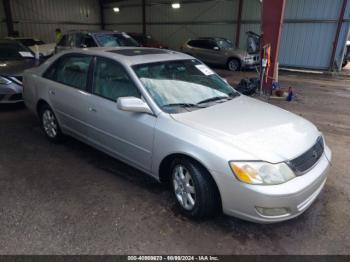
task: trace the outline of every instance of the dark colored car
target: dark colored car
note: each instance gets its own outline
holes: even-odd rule
[[[168,49],[168,46],[162,44],[157,41],[150,36],[151,35],[146,35],[141,33],[137,33],[133,32],[134,33],[128,33],[128,35],[129,35],[135,39],[138,42],[140,46],[145,47],[159,48]]]
[[[136,47],[140,45],[135,40],[127,34],[123,32],[103,31],[95,31],[97,32],[89,31],[69,31],[62,36],[59,42],[56,47],[56,53],[61,51],[70,49],[75,48],[103,47],[118,47],[123,46]]]
[[[22,75],[24,70],[34,67],[39,65],[39,61],[35,59],[34,53],[28,48],[23,45],[22,44],[12,40],[0,40],[0,104],[7,104],[14,103],[23,102],[22,94],[23,90],[22,83]]]

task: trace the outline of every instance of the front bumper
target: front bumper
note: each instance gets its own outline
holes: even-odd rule
[[[259,65],[260,63],[260,56],[258,55],[253,55],[251,56],[250,56],[246,58],[245,57],[243,61],[242,62],[242,67],[247,68],[253,68]]]
[[[237,217],[246,220],[259,223],[269,223],[278,222],[291,219],[303,213],[314,201],[322,190],[326,182],[328,169],[330,165],[331,153],[330,149],[326,147],[324,153],[316,165],[306,174],[297,177],[283,184],[268,186],[246,184],[236,180],[233,176],[222,176],[217,181],[219,187],[222,200],[223,212],[228,215]],[[269,216],[263,215],[257,211],[257,207],[271,209],[279,209],[283,208],[289,211],[282,215]]]
[[[10,83],[12,84],[4,85],[0,85],[0,104],[10,104],[23,102],[23,98],[22,95],[23,91],[23,87],[21,85],[14,83]]]

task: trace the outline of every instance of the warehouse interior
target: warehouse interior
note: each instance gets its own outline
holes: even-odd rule
[[[139,0],[117,1],[102,0],[70,1],[45,1],[45,4],[35,0],[26,1],[16,0],[2,2],[11,9],[12,30],[18,31],[20,36],[34,36],[45,41],[54,42],[54,30],[59,27],[64,31],[76,29],[97,30],[103,29],[130,32],[142,32],[145,26],[146,32],[176,51],[183,42],[190,38],[211,36],[221,36],[238,42],[238,47],[246,48],[246,32],[252,31],[260,35],[261,11],[261,2],[257,0],[230,0],[214,1],[196,0],[182,1],[182,7],[178,9],[171,8],[172,1],[143,1]],[[340,13],[345,1],[340,0],[332,1],[325,0],[317,1],[286,1],[279,61],[281,66],[319,70],[340,69],[349,30],[350,20],[349,14],[350,6],[346,3],[343,17],[340,18]],[[0,29],[0,36],[7,36],[7,31],[5,9],[1,9],[0,17],[2,21]],[[332,53],[334,46],[336,42],[335,62],[331,64]],[[337,31],[339,18],[341,22],[339,35]],[[115,7],[119,7],[119,12],[113,12]],[[143,4],[145,9],[143,14]]]
[[[19,103],[1,103],[2,96],[0,83],[0,135],[2,139],[0,150],[0,255],[146,255],[181,255],[200,254],[223,255],[350,255],[350,181],[347,164],[350,158],[350,62],[350,0],[74,0],[1,0],[0,5],[0,42],[22,38],[38,39],[55,46],[49,57],[38,56],[40,66],[54,62],[59,44],[64,35],[73,32],[117,32],[133,36],[142,35],[154,39],[162,49],[189,54],[183,49],[192,39],[226,38],[234,49],[247,53],[250,46],[249,31],[259,38],[258,62],[251,68],[241,66],[234,71],[226,64],[205,63],[208,69],[243,94],[290,112],[313,123],[322,134],[332,152],[332,159],[323,190],[309,208],[298,217],[278,223],[257,224],[221,213],[210,219],[196,220],[184,216],[177,206],[167,184],[161,184],[145,172],[69,136],[58,144],[48,142],[44,137],[40,119],[30,109],[25,98]],[[233,122],[251,111],[246,106],[246,111],[229,112]],[[0,77],[9,78],[1,70],[7,62],[0,61]],[[289,134],[275,133],[287,142]],[[259,134],[269,133],[269,129],[261,128]],[[23,91],[29,88],[24,76]],[[218,134],[217,140],[227,135],[223,132]],[[303,128],[297,136],[302,136],[307,132]],[[62,34],[57,40],[57,28]],[[249,124],[239,123],[239,129]],[[76,48],[90,51],[88,47]],[[246,93],[244,88],[254,88]],[[91,52],[100,52],[97,47]],[[21,71],[21,82],[25,73]],[[32,53],[36,57],[36,48]]]

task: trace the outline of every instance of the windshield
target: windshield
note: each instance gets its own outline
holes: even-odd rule
[[[139,46],[137,42],[132,38],[129,35],[125,34],[117,33],[119,34],[96,34],[95,37],[100,47],[109,47],[128,46]]]
[[[216,41],[218,45],[221,49],[226,49],[233,48],[233,46],[232,42],[226,39],[220,39]]]
[[[0,43],[0,60],[15,60],[30,59],[34,59],[34,55],[29,49],[18,43]]]
[[[181,113],[179,112],[194,110],[210,106],[217,102],[223,102],[231,99],[239,94],[227,83],[218,76],[210,69],[206,66],[198,61],[194,59],[192,60],[185,60],[171,61],[152,63],[132,66],[135,72],[159,107],[164,111],[168,113]]]

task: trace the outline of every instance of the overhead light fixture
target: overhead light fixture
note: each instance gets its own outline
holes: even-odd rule
[[[114,6],[113,11],[117,13],[121,11],[120,10],[119,7],[115,7]]]
[[[174,2],[176,3],[172,3],[172,8],[175,9],[179,9],[181,6],[179,2]]]

